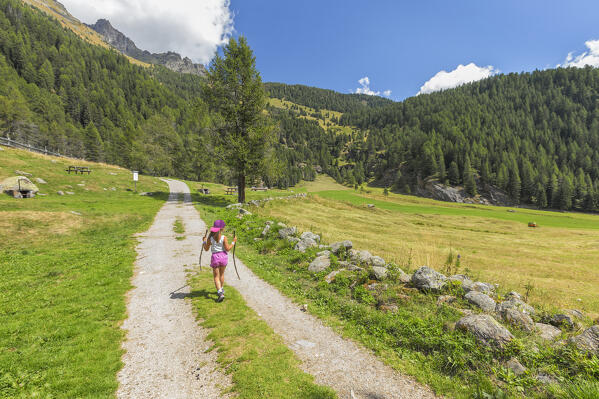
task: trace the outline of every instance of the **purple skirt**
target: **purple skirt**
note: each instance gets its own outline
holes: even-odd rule
[[[226,252],[217,252],[212,254],[211,259],[211,265],[209,265],[213,268],[217,268],[220,267],[227,266],[228,260],[228,253]]]

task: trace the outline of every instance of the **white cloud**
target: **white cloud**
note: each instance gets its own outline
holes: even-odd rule
[[[588,50],[579,55],[575,57],[571,51],[567,56],[565,61],[563,65],[558,64],[557,66],[570,67],[577,67],[581,68],[587,65],[594,67],[599,67],[599,40],[591,40],[584,42]]]
[[[466,65],[458,65],[458,67],[451,72],[447,72],[443,70],[439,72],[424,84],[421,88],[418,94],[426,94],[459,86],[463,84],[483,79],[500,72],[492,66],[480,67],[473,63]]]
[[[370,80],[367,76],[360,79],[359,79],[358,83],[359,83],[361,87],[357,88],[355,91],[356,94],[359,94],[374,95],[378,96],[382,93],[379,91],[373,91],[370,87]],[[391,90],[387,90],[383,92],[383,96],[389,97],[391,94]]]
[[[112,25],[133,40],[139,48],[153,52],[175,51],[194,60],[206,64],[212,59],[218,47],[226,42],[234,30],[232,13],[230,9],[230,0],[92,0],[60,0],[75,17],[91,25],[101,18],[108,19]]]

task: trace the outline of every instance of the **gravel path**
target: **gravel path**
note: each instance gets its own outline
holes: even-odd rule
[[[211,345],[206,339],[207,331],[197,324],[190,303],[184,299],[189,293],[188,286],[173,295],[169,294],[186,283],[185,265],[197,265],[197,256],[203,230],[197,212],[192,204],[187,185],[177,181],[166,180],[171,192],[168,202],[162,207],[148,231],[138,235],[140,242],[137,248],[138,256],[132,283],[134,287],[128,294],[128,317],[121,328],[127,330],[127,340],[122,344],[126,352],[123,357],[124,366],[118,375],[119,387],[117,393],[117,398],[226,398],[231,396],[221,394],[221,388],[231,386],[230,378],[216,370],[216,351],[205,352]],[[173,224],[178,216],[184,222],[186,239],[177,241],[173,229]],[[184,193],[184,203],[178,202],[178,193]]]
[[[239,291],[246,301],[288,345],[302,361],[302,370],[315,376],[316,383],[328,386],[338,392],[340,398],[372,399],[421,398],[437,398],[430,389],[401,374],[385,365],[370,351],[363,348],[352,341],[342,338],[330,328],[326,326],[317,318],[300,310],[299,306],[283,295],[276,289],[256,276],[237,258],[237,265],[241,280],[235,275],[231,253],[225,276],[225,286],[230,285]],[[202,258],[202,264],[209,267],[209,255]],[[204,229],[203,222],[199,230]]]

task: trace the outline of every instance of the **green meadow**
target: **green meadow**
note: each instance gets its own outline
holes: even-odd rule
[[[125,336],[119,325],[126,316],[125,293],[131,288],[130,280],[136,255],[134,233],[146,230],[166,198],[167,185],[155,178],[140,176],[138,191],[163,192],[152,197],[141,196],[133,191],[133,183],[130,171],[107,165],[37,155],[28,152],[4,148],[0,153],[0,181],[19,170],[32,174],[31,179],[43,178],[48,184],[37,184],[42,195],[29,199],[15,199],[5,194],[0,195],[0,341],[0,398],[72,398],[77,397],[104,398],[113,396],[117,387],[116,374],[121,367],[121,342]],[[69,165],[88,166],[93,170],[90,175],[67,174],[65,170]],[[57,191],[74,193],[60,196]]]

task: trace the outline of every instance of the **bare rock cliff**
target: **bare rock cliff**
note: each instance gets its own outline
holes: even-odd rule
[[[194,63],[188,57],[182,58],[177,52],[153,53],[139,49],[133,41],[121,32],[114,28],[108,20],[104,19],[99,19],[94,25],[87,25],[102,36],[106,42],[121,52],[140,61],[152,64],[162,65],[176,72],[193,74],[201,76],[205,75],[205,69],[203,65]]]

